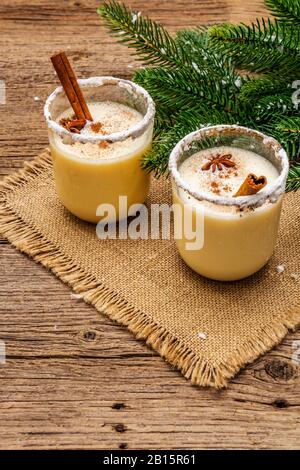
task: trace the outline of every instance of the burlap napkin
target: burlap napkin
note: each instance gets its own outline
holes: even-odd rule
[[[183,375],[194,383],[205,386],[221,387],[247,363],[252,361],[279,342],[290,328],[294,328],[300,321],[300,191],[286,196],[283,212],[280,234],[276,252],[269,264],[257,274],[243,281],[227,283],[215,282],[201,277],[188,268],[180,258],[172,240],[98,240],[94,225],[82,222],[70,214],[60,203],[55,192],[50,155],[46,151],[19,173],[6,178],[1,185],[1,206],[0,229],[13,245],[50,269],[97,309],[118,322],[125,325],[139,338],[143,339],[172,365],[180,369]],[[161,203],[170,201],[169,183],[163,178],[153,183],[149,202]],[[285,270],[281,274],[275,269],[279,265],[285,265]]]

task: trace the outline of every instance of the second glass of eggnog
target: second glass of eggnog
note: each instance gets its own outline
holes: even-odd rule
[[[179,252],[184,261],[199,274],[216,280],[229,281],[241,279],[253,274],[265,265],[273,253],[277,236],[283,195],[289,166],[287,155],[277,141],[259,132],[238,126],[224,126],[204,128],[190,134],[177,144],[170,155],[169,166],[172,178],[173,202],[188,214],[190,218],[179,217],[178,212],[174,211],[175,234],[182,233],[176,240]],[[203,232],[203,246],[193,250],[191,240],[186,237],[186,228],[182,225],[189,219],[194,227],[200,227]],[[241,195],[240,188],[245,188],[243,183],[248,177],[251,183],[258,185],[264,181],[264,186],[255,194]]]
[[[67,209],[82,220],[97,223],[100,218],[97,214],[97,207],[104,203],[115,207],[115,220],[119,220],[119,196],[126,196],[128,207],[134,204],[143,204],[149,191],[150,175],[142,169],[141,159],[151,147],[155,109],[153,101],[145,90],[132,82],[112,77],[93,77],[89,79],[78,80],[94,121],[88,121],[82,129],[64,127],[63,123],[71,122],[73,113],[62,87],[58,87],[49,97],[45,106],[45,115],[48,126],[50,145],[54,168],[55,183],[59,198]]]

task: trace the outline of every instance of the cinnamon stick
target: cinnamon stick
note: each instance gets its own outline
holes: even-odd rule
[[[265,176],[261,176],[257,177],[257,176],[253,174],[249,174],[244,181],[234,196],[236,197],[239,196],[244,196],[253,195],[255,194],[263,188],[267,183],[267,179]]]
[[[78,83],[75,73],[64,51],[59,53],[52,56],[51,59],[53,65],[69,101],[73,109],[77,119],[82,120],[82,119],[91,121],[93,120],[83,95]]]

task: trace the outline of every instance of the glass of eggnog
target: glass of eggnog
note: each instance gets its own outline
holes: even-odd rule
[[[229,281],[242,279],[256,272],[268,262],[274,250],[277,236],[283,196],[289,165],[287,154],[277,141],[259,132],[240,126],[219,125],[200,129],[188,135],[177,144],[170,155],[169,166],[172,182],[173,204],[183,210],[174,212],[174,227],[176,243],[181,256],[188,266],[198,273],[214,280]],[[186,237],[186,233],[195,235],[193,228],[184,226],[188,223],[203,231],[203,243],[195,250],[190,236]],[[190,216],[182,218],[182,212]]]
[[[115,208],[114,219],[119,220],[119,196],[127,196],[127,205],[142,204],[145,200],[149,191],[150,175],[142,169],[141,159],[151,148],[155,107],[150,95],[144,89],[133,82],[112,77],[91,77],[93,78],[78,80],[93,120],[86,122],[83,128],[79,126],[68,100],[61,86],[50,95],[45,104],[44,112],[48,127],[51,153],[53,161],[56,190],[63,205],[72,213],[83,220],[96,223],[101,217],[97,215],[97,206],[109,204]]]

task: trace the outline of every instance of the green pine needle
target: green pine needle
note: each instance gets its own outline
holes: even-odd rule
[[[287,72],[291,73],[300,72],[300,28],[277,21],[266,20],[262,19],[257,21],[249,26],[242,24],[236,25],[226,24],[211,26],[208,31],[216,47],[231,57],[237,67],[257,72],[266,72],[281,68],[283,74]]]
[[[289,93],[289,96],[291,96],[291,91],[285,77],[277,76],[273,74],[266,74],[258,78],[253,79],[249,79],[243,83],[243,85],[241,88],[239,96],[239,101],[247,104],[259,99],[265,96],[271,95],[272,96],[283,92],[283,90],[287,89]],[[290,99],[291,103],[293,101]]]
[[[292,100],[292,96],[295,91],[293,83],[300,79],[300,0],[266,0],[267,5],[277,18],[273,20],[258,20],[249,26],[244,24],[236,25],[227,24],[181,30],[173,37],[159,24],[122,4],[112,0],[101,5],[98,12],[112,32],[123,43],[127,44],[146,67],[135,73],[134,80],[149,91],[156,103],[157,108],[154,139],[152,151],[144,157],[143,167],[158,176],[166,172],[169,155],[175,144],[187,134],[201,127],[218,124],[239,124],[259,130],[277,139],[285,148],[291,161],[291,167],[288,179],[288,190],[300,189],[300,118],[296,100]]]
[[[284,21],[288,23],[300,25],[300,0],[265,0],[266,5],[279,20]]]
[[[299,189],[300,187],[300,163],[293,165],[290,169],[288,178],[286,190],[289,191],[295,191]]]
[[[198,71],[183,67],[180,69],[168,69],[160,67],[158,68],[144,69],[137,72],[134,77],[135,81],[146,88],[155,98],[159,105],[172,114],[183,108],[186,109],[190,108],[192,102],[208,101],[213,105],[217,105],[231,113],[235,107],[235,96],[237,89],[235,82],[238,78],[235,74],[225,78],[212,80],[210,75],[204,70]]]
[[[113,33],[117,36],[120,42],[125,43],[135,50],[135,55],[146,64],[151,65],[179,66],[183,63],[190,63],[190,59],[181,46],[177,44],[167,31],[159,24],[146,17],[141,16],[140,12],[134,11],[123,4],[113,1],[103,3],[97,10]]]

